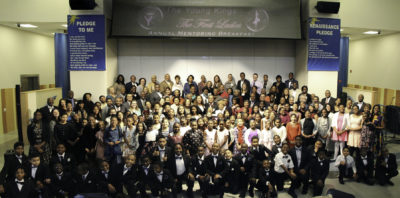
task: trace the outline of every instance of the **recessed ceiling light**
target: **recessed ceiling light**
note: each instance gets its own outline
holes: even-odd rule
[[[373,35],[380,34],[380,31],[367,31],[362,34],[366,34]]]
[[[69,26],[66,24],[64,24],[60,25],[66,28]]]
[[[19,27],[28,28],[36,28],[39,27],[31,24],[30,24],[19,24]]]

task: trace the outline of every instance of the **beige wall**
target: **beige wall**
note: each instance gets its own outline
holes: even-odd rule
[[[16,84],[20,84],[20,74],[39,74],[40,84],[55,84],[54,53],[54,39],[50,37],[2,26],[0,24],[0,59],[1,61],[0,66],[4,72],[0,72],[0,88],[13,88]]]
[[[391,35],[366,39],[351,41],[349,45],[349,66],[348,83],[353,84],[376,87],[394,89],[400,89],[400,78],[397,77],[400,73],[400,33]]]

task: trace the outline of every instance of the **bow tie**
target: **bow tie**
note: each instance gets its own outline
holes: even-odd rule
[[[157,176],[163,176],[163,173],[156,173]]]
[[[295,147],[296,151],[301,151],[303,149],[300,147]]]
[[[175,156],[176,159],[182,159],[182,156]]]
[[[23,185],[25,183],[23,182],[16,181],[18,182],[15,183]]]
[[[213,158],[218,158],[218,155],[212,155]]]
[[[159,149],[159,151],[165,151],[165,147],[164,149]]]
[[[144,170],[148,170],[150,168],[146,167],[143,167]]]
[[[108,174],[109,172],[108,171],[106,172],[107,171],[102,171],[102,174]],[[125,169],[124,168],[124,170],[125,170]]]
[[[23,158],[22,154],[21,156],[16,155],[16,156],[18,159],[22,159]]]
[[[367,160],[367,156],[365,157],[361,157],[362,160]]]
[[[246,155],[242,155],[241,157],[242,159],[248,157]]]
[[[62,177],[63,175],[63,173],[59,174],[57,174],[57,176]]]
[[[286,155],[283,156],[284,160],[285,159],[289,157]]]
[[[128,171],[132,168],[125,167],[124,166],[124,171]]]

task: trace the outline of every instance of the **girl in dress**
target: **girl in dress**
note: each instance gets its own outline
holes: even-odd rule
[[[323,109],[321,112],[321,116],[317,121],[317,131],[318,129],[317,135],[318,133],[317,137],[325,146],[330,135],[330,127],[331,122],[329,116],[328,118],[328,113],[327,109]]]
[[[214,123],[212,119],[211,118],[208,122],[207,129],[205,129],[203,137],[204,137],[204,141],[206,145],[205,154],[206,156],[211,153],[211,149],[213,144],[216,143],[216,131],[213,126],[214,126]]]
[[[362,113],[363,119],[363,123],[361,131],[361,137],[360,148],[366,148],[368,152],[369,151],[373,151],[373,146],[375,139],[375,135],[373,129],[373,125],[369,116],[371,114],[368,112],[364,112]]]
[[[375,149],[376,152],[379,153],[381,149],[383,142],[382,129],[383,131],[384,126],[383,117],[381,113],[380,106],[375,104],[372,110],[372,114],[371,117],[372,123],[374,127],[375,133],[376,142]]]
[[[361,131],[363,123],[363,118],[361,114],[357,105],[356,105],[352,108],[353,112],[354,113],[350,115],[349,124],[350,122],[349,130],[349,134],[348,141],[347,145],[349,146],[350,154],[351,155],[353,156],[354,151],[356,151],[358,155],[360,146],[361,138]]]
[[[159,135],[161,135],[166,138],[168,137],[170,132],[169,129],[170,129],[169,124],[170,124],[168,120],[169,119],[164,118],[161,123],[161,126],[160,130]]]
[[[252,139],[255,136],[259,136],[260,132],[260,130],[256,128],[256,124],[255,120],[251,119],[253,120],[250,120],[250,128],[245,131],[244,136],[244,141],[247,145],[251,145]]]
[[[168,137],[169,141],[168,142],[170,147],[172,148],[175,144],[181,144],[183,139],[184,134],[181,131],[181,127],[179,123],[177,122],[176,121],[173,125],[173,131],[174,132],[170,133],[169,139]]]
[[[221,151],[222,153],[229,148],[228,142],[229,132],[225,127],[225,123],[224,120],[219,120],[218,123],[218,129],[216,133],[216,141],[220,146]]]
[[[132,116],[128,116],[130,117],[127,117],[127,125],[123,128],[123,132],[124,138],[123,136],[124,143],[122,146],[122,156],[125,157],[129,155],[135,155],[136,153],[136,151],[139,145],[138,134],[135,133],[136,129],[136,127],[132,124],[134,124],[134,120]]]
[[[142,155],[151,154],[151,153],[153,149],[156,145],[156,138],[159,133],[159,131],[153,129],[154,121],[150,119],[148,119],[147,121],[146,119],[146,124],[147,128],[144,134],[145,139],[143,148]],[[140,136],[140,133],[139,134]]]
[[[287,134],[287,138],[290,148],[293,148],[295,145],[295,137],[300,135],[301,133],[301,128],[299,122],[298,124],[298,119],[295,113],[290,116],[290,120],[291,120],[286,126]]]
[[[273,137],[273,132],[271,130],[271,122],[268,120],[267,120],[264,128],[261,132],[259,136],[259,138],[260,144],[264,145],[264,146],[270,150],[271,150],[274,142]]]
[[[332,121],[332,125],[331,125],[333,130],[332,139],[335,143],[334,156],[333,160],[336,160],[340,150],[340,154],[343,154],[342,151],[344,148],[346,141],[347,143],[348,137],[347,129],[349,122],[349,114],[345,113],[345,108],[343,104],[339,105],[339,110],[333,117]]]
[[[105,125],[104,121],[98,121],[99,131],[97,131],[95,136],[96,138],[97,139],[95,148],[96,152],[96,158],[101,160],[105,160],[104,155],[104,151],[105,145],[103,140],[105,129],[106,123]]]

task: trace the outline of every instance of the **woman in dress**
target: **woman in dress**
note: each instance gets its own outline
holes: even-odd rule
[[[104,150],[105,146],[103,139],[106,126],[104,122],[105,121],[99,121],[98,124],[98,128],[99,130],[97,131],[95,136],[97,140],[96,143],[95,150],[96,148],[96,158],[100,160],[105,160],[104,154]]]
[[[349,146],[350,154],[352,156],[355,150],[357,154],[359,153],[359,149],[361,145],[360,143],[361,141],[361,131],[363,123],[363,117],[357,105],[356,105],[352,107],[352,112],[354,113],[350,115],[349,124],[350,122],[349,129],[349,134],[348,141],[347,145]]]
[[[211,119],[206,123],[208,123],[207,127],[204,132],[203,136],[206,147],[205,151],[205,155],[207,155],[211,153],[211,149],[213,144],[216,143],[216,131],[213,126],[214,126],[214,123],[212,119]]]
[[[54,108],[51,113],[51,119],[49,123],[49,145],[52,152],[55,151],[56,151],[56,145],[57,145],[54,132],[54,129],[57,123],[59,122],[60,118],[60,113],[58,109]]]
[[[174,145],[177,144],[182,144],[183,136],[185,135],[181,132],[181,128],[180,123],[176,122],[173,125],[173,132],[169,134],[168,142],[170,147],[173,148]]]
[[[144,78],[140,78],[139,81],[139,85],[137,87],[137,93],[141,94],[141,93],[146,86],[146,79]]]
[[[319,139],[326,147],[326,144],[330,136],[331,119],[329,118],[327,109],[322,109],[321,113],[321,117],[318,118],[317,123],[317,131],[318,129],[317,135],[317,139]]]
[[[271,150],[274,142],[273,139],[274,134],[273,133],[271,130],[271,121],[267,120],[265,123],[264,128],[261,132],[259,136],[259,140],[261,145],[263,145],[270,150]]]
[[[136,128],[134,125],[134,120],[132,116],[128,116],[127,119],[127,123],[125,127],[123,129],[123,138],[124,142],[122,145],[122,156],[125,157],[129,155],[135,155],[138,147],[139,147],[139,145],[138,134],[134,132],[136,132]]]
[[[381,113],[380,105],[374,105],[372,112],[371,119],[374,127],[375,133],[376,142],[375,149],[376,152],[379,153],[382,147],[383,141],[383,136],[382,131],[384,127],[383,116]]]
[[[295,146],[295,137],[301,135],[301,127],[298,121],[298,118],[296,114],[292,114],[290,117],[290,122],[286,125],[287,137],[288,143],[291,149],[292,148]]]
[[[42,119],[42,113],[38,110],[34,112],[34,117],[30,125],[28,125],[27,132],[28,139],[30,144],[29,153],[29,155],[35,154],[39,154],[43,164],[48,165],[50,160],[51,152],[49,144],[49,128],[47,124]]]
[[[228,138],[229,136],[229,131],[226,129],[224,120],[219,120],[218,123],[218,128],[216,134],[216,142],[220,145],[220,149],[222,153],[229,148]]]
[[[375,136],[373,128],[373,124],[371,121],[369,112],[363,112],[362,115],[363,119],[363,123],[361,131],[361,137],[360,148],[366,148],[367,150],[372,152],[375,139]]]
[[[333,161],[334,159],[335,161],[339,154],[339,150],[341,155],[343,154],[342,152],[346,143],[348,139],[348,134],[347,129],[349,125],[349,114],[345,113],[345,108],[343,104],[339,104],[339,110],[338,112],[334,114],[332,121],[332,126],[331,124],[333,131],[332,137],[332,141],[335,142],[334,156]]]

